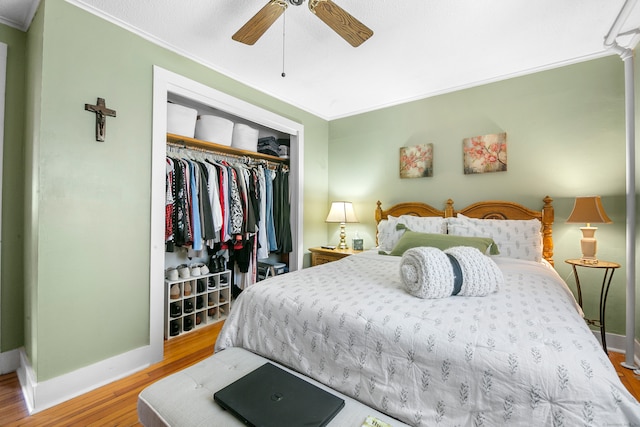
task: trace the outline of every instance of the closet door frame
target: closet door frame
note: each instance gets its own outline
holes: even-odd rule
[[[282,133],[289,134],[291,138],[289,183],[290,189],[292,241],[293,247],[289,261],[289,267],[292,272],[303,267],[303,202],[304,126],[301,124],[180,75],[154,65],[153,72],[153,117],[151,186],[150,263],[150,345],[156,360],[161,360],[163,355],[164,295],[164,270],[165,174],[167,101],[170,94],[186,98],[204,106],[210,107]]]

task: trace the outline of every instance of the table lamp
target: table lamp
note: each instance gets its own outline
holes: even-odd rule
[[[595,236],[597,228],[590,225],[593,223],[610,223],[612,222],[605,212],[601,202],[600,196],[588,196],[584,197],[576,197],[574,207],[566,223],[585,223],[586,227],[580,227],[583,236],[581,240],[582,261],[591,264],[596,264],[598,261],[596,257],[597,243]]]
[[[347,249],[345,226],[346,223],[355,223],[359,222],[356,216],[351,202],[342,201],[332,202],[329,214],[326,219],[326,222],[331,223],[340,223],[340,242],[338,246],[339,249]]]

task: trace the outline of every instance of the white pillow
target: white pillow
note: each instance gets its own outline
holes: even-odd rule
[[[445,234],[447,223],[444,217],[419,217],[411,215],[402,215],[399,217],[388,216],[388,220],[381,220],[378,225],[378,247],[380,251],[390,252],[396,245],[404,233],[405,229],[396,230],[398,224],[402,224],[412,231],[423,233],[430,233]]]
[[[498,256],[541,262],[542,258],[542,246],[541,223],[538,219],[525,220],[473,219],[458,213],[457,217],[448,218],[448,233],[456,236],[489,237],[494,240],[500,253]]]
[[[447,223],[445,218],[441,217],[421,217],[410,215],[401,215],[398,219],[398,223],[402,224],[412,231],[422,233],[442,234],[446,234],[447,230]]]
[[[378,248],[383,251],[388,252],[392,250],[395,246],[398,241],[403,234],[405,230],[396,230],[396,226],[398,222],[398,218],[390,216],[389,215],[387,220],[381,220],[378,224]]]

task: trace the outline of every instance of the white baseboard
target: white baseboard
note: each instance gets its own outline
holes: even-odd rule
[[[21,349],[14,349],[0,354],[0,376],[17,370],[19,366],[20,362],[20,358],[19,354]]]
[[[607,350],[613,352],[624,354],[626,354],[626,336],[615,334],[610,333],[606,333],[607,346]],[[640,342],[636,339],[634,342],[634,362],[637,367],[640,367],[640,358],[637,356],[640,355]],[[601,336],[599,330],[592,330],[593,333],[597,340],[601,343]]]
[[[45,381],[38,382],[34,371],[24,350],[20,349],[20,366],[16,369],[29,414],[36,413],[92,390],[137,372],[162,359],[162,352],[153,351],[152,346],[145,346],[113,357]]]

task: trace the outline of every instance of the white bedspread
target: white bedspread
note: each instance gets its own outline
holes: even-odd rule
[[[640,426],[640,405],[625,389],[599,343],[586,325],[568,288],[554,270],[541,264],[504,258],[495,258],[505,277],[505,284],[498,292],[485,297],[453,297],[441,299],[419,299],[408,294],[401,283],[398,265],[400,258],[366,252],[339,261],[275,277],[246,289],[238,299],[218,338],[215,351],[234,346],[243,347],[288,366],[368,405],[414,426],[494,426],[503,425],[586,426]]]

